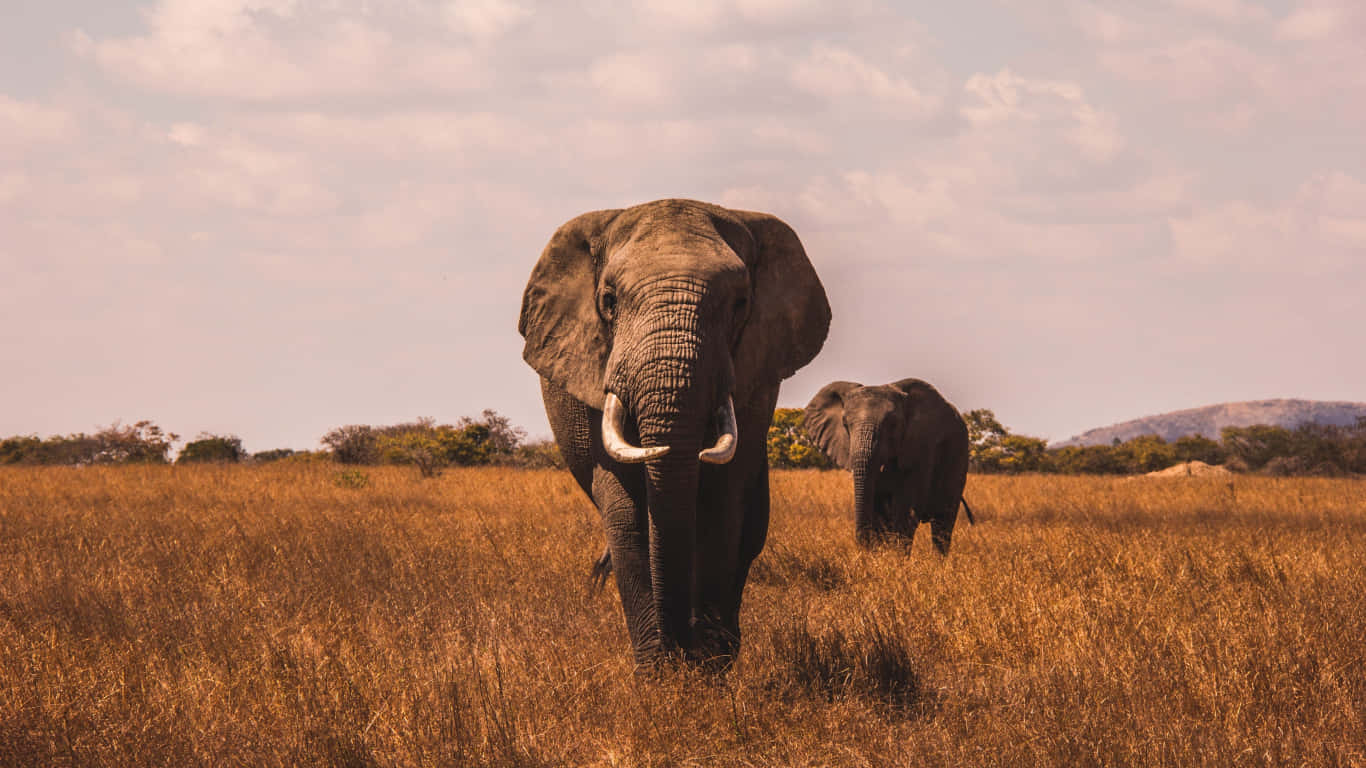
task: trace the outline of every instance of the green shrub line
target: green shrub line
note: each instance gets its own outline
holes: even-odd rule
[[[1295,429],[1264,425],[1223,428],[1218,440],[1201,435],[1185,436],[1170,442],[1154,434],[1108,445],[1048,448],[1045,439],[1011,433],[988,408],[964,413],[969,432],[972,471],[985,474],[1133,475],[1157,471],[1187,462],[1200,461],[1238,471],[1280,476],[1366,474],[1366,417],[1347,427],[1305,424]],[[283,448],[249,453],[238,436],[203,433],[184,445],[174,460],[176,464],[326,461],[347,465],[399,465],[415,467],[423,477],[437,476],[445,467],[490,465],[529,468],[565,468],[554,440],[527,441],[526,431],[492,409],[483,411],[478,418],[464,417],[452,424],[438,424],[432,417],[388,426],[353,424],[332,429],[321,437],[322,451],[298,451]],[[0,438],[0,465],[169,464],[172,446],[180,438],[145,419],[128,426],[116,422],[91,434],[80,433],[42,438],[32,435]],[[766,437],[769,465],[784,469],[825,469],[833,466],[805,434],[803,409],[778,408]]]
[[[1109,445],[1073,446],[1049,449],[1044,439],[1010,433],[988,409],[979,409],[964,414],[971,442],[971,471],[987,474],[1012,474],[1028,472],[1076,475],[1124,475],[1145,474],[1193,461],[1223,466],[1233,471],[1283,476],[1366,474],[1366,417],[1360,418],[1355,425],[1345,427],[1307,423],[1293,429],[1268,425],[1222,428],[1218,441],[1200,434],[1184,436],[1170,442],[1152,433]]]

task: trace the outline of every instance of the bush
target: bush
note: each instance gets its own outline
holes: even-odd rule
[[[375,429],[367,425],[347,425],[331,430],[321,438],[321,442],[329,448],[335,460],[344,464],[376,464],[379,458],[378,437]]]
[[[164,432],[152,422],[144,420],[129,426],[121,426],[118,422],[91,435],[83,433],[41,439],[35,436],[10,437],[0,442],[0,464],[73,465],[137,463],[168,463],[168,451],[178,435]]]
[[[484,410],[480,419],[462,418],[454,425],[437,425],[432,418],[424,417],[412,422],[380,427],[365,425],[350,425],[331,430],[320,441],[329,448],[336,461],[345,464],[395,464],[416,466],[424,476],[434,476],[446,465],[466,466],[492,463],[515,464],[518,450],[526,432],[492,410]]]
[[[339,487],[350,489],[361,489],[367,487],[369,483],[369,476],[361,470],[353,469],[339,471],[334,477],[334,484]]]
[[[256,463],[270,463],[286,459],[296,455],[295,450],[285,448],[263,451],[252,454],[251,460]]]
[[[1178,462],[1200,461],[1213,465],[1222,464],[1227,458],[1227,453],[1219,442],[1205,437],[1201,434],[1182,436],[1172,444],[1174,453]]]
[[[555,440],[542,440],[530,443],[525,443],[517,447],[508,461],[508,465],[531,469],[552,468],[564,470],[567,466]]]
[[[248,456],[239,437],[234,436],[217,436],[205,433],[183,447],[175,463],[238,463]]]
[[[1230,456],[1239,458],[1254,470],[1262,468],[1273,458],[1292,455],[1292,435],[1290,431],[1281,427],[1262,425],[1256,425],[1247,427],[1226,427],[1221,432],[1223,446]]]
[[[14,436],[0,441],[0,464],[34,464],[45,463],[39,460],[42,455],[44,441],[36,436]]]
[[[804,428],[804,410],[792,408],[780,408],[775,411],[767,436],[767,451],[770,466],[776,468],[828,468],[832,466],[831,462],[814,444]]]
[[[410,464],[416,466],[423,477],[434,477],[438,475],[441,468],[450,463],[447,451],[443,445],[438,428],[427,427],[420,429],[412,429],[380,436],[378,446],[382,460],[390,464]],[[449,429],[444,426],[441,430]]]
[[[1045,469],[1047,443],[1040,438],[1011,434],[989,409],[976,409],[963,415],[969,436],[969,464],[973,471],[988,473],[1015,473],[1041,471]]]

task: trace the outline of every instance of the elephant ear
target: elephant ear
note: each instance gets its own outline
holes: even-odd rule
[[[734,356],[737,387],[742,389],[742,396],[761,390],[764,384],[776,383],[790,376],[813,359],[822,347],[827,336],[831,314],[825,291],[796,234],[786,223],[769,214],[744,211],[730,211],[746,226],[755,241],[755,252],[749,264],[753,299],[749,317],[737,343]]]
[[[532,271],[523,296],[518,329],[525,340],[523,359],[544,378],[566,390],[572,396],[596,409],[603,409],[605,397],[603,386],[605,365],[609,352],[604,326],[596,307],[597,282],[600,271],[600,239],[620,210],[605,210],[583,214],[562,225],[551,238]]]
[[[824,386],[812,399],[805,409],[804,428],[819,449],[838,466],[845,469],[850,469],[849,435],[843,422],[845,394],[861,386],[855,382],[837,381]]]
[[[916,378],[907,378],[893,383],[891,386],[908,395],[912,395],[918,392],[926,391],[938,394],[933,387],[923,380]]]
[[[901,404],[902,428],[900,451],[902,456],[917,456],[924,452],[928,446],[937,442],[949,426],[946,421],[957,418],[957,412],[932,385],[920,379],[910,378],[894,382],[891,386],[905,395],[905,401]]]

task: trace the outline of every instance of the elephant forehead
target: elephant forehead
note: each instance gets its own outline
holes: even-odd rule
[[[715,205],[689,200],[668,199],[639,205],[625,210],[615,217],[605,233],[605,242],[609,248],[631,241],[664,242],[674,239],[689,238],[726,244],[746,255],[753,249],[753,239],[747,228],[730,211]]]
[[[886,387],[864,387],[846,394],[844,399],[846,412],[863,416],[871,416],[884,415],[891,412],[894,408],[896,403],[895,393]]]
[[[747,270],[735,253],[719,243],[686,238],[677,238],[651,242],[635,241],[611,253],[604,268],[603,278],[623,288],[643,291],[665,290],[682,285],[690,285],[703,294],[742,286],[747,280]]]

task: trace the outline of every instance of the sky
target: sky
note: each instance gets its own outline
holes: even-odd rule
[[[1119,420],[1224,401],[1281,397],[1366,401],[1362,290],[1366,283],[1366,5],[1356,0],[1014,0],[946,2],[743,0],[537,2],[517,0],[8,0],[0,33],[0,435],[73,433],[147,418],[180,435],[238,434],[248,450],[317,448],[322,434],[345,423],[389,424],[429,416],[445,423],[492,407],[537,436],[549,436],[535,373],[523,363],[516,325],[522,288],[542,247],[559,224],[585,211],[682,196],[777,214],[798,232],[828,292],[834,319],[822,354],[782,386],[780,405],[799,406],[831,379],[883,383],[913,375],[934,383],[959,409],[990,408],[1013,431],[1056,440]]]

